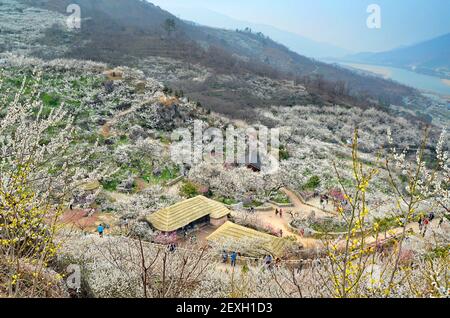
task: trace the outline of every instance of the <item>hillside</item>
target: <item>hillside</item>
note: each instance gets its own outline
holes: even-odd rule
[[[101,0],[93,2],[86,0],[69,1],[41,0],[19,0],[24,3],[64,14],[68,3],[78,3],[82,8],[82,29],[71,33],[62,26],[55,25],[45,30],[45,36],[39,40],[39,45],[49,49],[34,49],[34,55],[44,58],[66,57],[106,62],[115,65],[139,66],[146,72],[151,72],[153,65],[143,66],[142,61],[147,58],[164,58],[181,62],[186,69],[199,65],[215,76],[231,76],[235,79],[262,77],[277,81],[282,80],[294,81],[301,86],[306,86],[311,94],[307,97],[296,94],[278,95],[268,99],[259,98],[243,101],[239,92],[221,81],[209,80],[204,82],[199,92],[196,77],[178,78],[174,81],[158,78],[178,90],[182,88],[186,96],[192,96],[213,110],[223,111],[229,108],[228,104],[217,105],[209,102],[219,93],[222,100],[227,100],[237,108],[264,107],[276,104],[292,105],[311,102],[367,105],[386,104],[403,104],[405,96],[418,96],[416,91],[401,85],[375,77],[365,77],[344,69],[310,59],[293,52],[262,34],[245,31],[231,31],[205,27],[179,20],[171,14],[149,3],[136,0]],[[251,80],[240,81],[240,89],[248,92],[252,90]],[[60,46],[64,42],[65,52],[61,54],[51,48]],[[167,20],[175,24],[173,30],[166,25]],[[173,65],[167,71],[172,71]]]
[[[271,307],[273,298],[406,298],[447,297],[450,231],[449,139],[444,128],[430,123],[430,108],[416,91],[376,77],[367,77],[301,56],[259,33],[208,28],[184,21],[142,0],[82,0],[82,29],[67,30],[66,0],[0,0],[0,298],[165,298],[172,302],[161,309],[171,312],[178,301],[187,306],[191,297],[205,304],[215,298],[270,300],[266,304]],[[439,118],[442,126],[449,127],[447,114]],[[116,309],[109,305],[100,309]]]
[[[119,78],[112,80],[104,72],[109,69],[106,64],[75,60],[58,60],[47,61],[2,54],[0,93],[0,142],[3,155],[0,159],[0,171],[21,175],[19,181],[12,183],[2,177],[1,203],[22,194],[21,179],[35,195],[29,200],[12,201],[23,213],[11,215],[14,211],[0,204],[1,215],[11,217],[28,230],[15,226],[7,233],[0,231],[3,245],[15,247],[6,234],[11,233],[22,242],[33,242],[35,231],[56,242],[58,249],[49,246],[43,271],[24,260],[40,256],[41,249],[14,254],[15,262],[5,262],[6,256],[0,258],[0,269],[7,274],[0,276],[0,297],[185,297],[234,297],[228,273],[234,268],[219,261],[224,248],[240,251],[238,270],[245,268],[252,281],[278,287],[277,281],[282,281],[280,289],[261,288],[260,284],[246,285],[244,297],[332,297],[334,293],[320,290],[324,283],[331,286],[332,278],[321,266],[300,266],[318,261],[329,263],[322,239],[311,231],[347,230],[349,225],[338,219],[333,203],[320,205],[313,192],[336,193],[339,184],[332,164],[337,164],[341,181],[348,189],[354,186],[351,151],[348,144],[355,127],[359,127],[360,157],[365,166],[376,168],[377,172],[364,188],[364,202],[370,207],[370,214],[361,217],[364,227],[376,229],[381,221],[389,239],[382,242],[385,253],[397,254],[390,244],[402,230],[398,222],[401,215],[389,184],[389,173],[379,163],[378,151],[388,142],[383,137],[391,127],[397,149],[415,149],[422,127],[378,110],[318,105],[287,107],[274,106],[267,110],[258,110],[256,119],[259,123],[280,127],[280,140],[284,154],[278,171],[272,174],[258,173],[244,166],[228,166],[206,160],[183,171],[171,152],[174,141],[171,132],[178,128],[192,129],[193,120],[201,120],[207,126],[224,130],[231,125],[247,127],[246,123],[210,113],[195,102],[167,92],[162,84],[138,70],[125,67],[115,68]],[[205,235],[219,230],[211,225],[195,227],[189,234],[176,239],[177,251],[170,252],[167,247],[167,234],[157,231],[147,220],[149,215],[198,194],[203,194],[218,204],[227,204],[232,211],[230,220],[240,226],[266,235],[286,235],[279,239],[292,245],[275,271],[261,271],[261,257],[250,255],[258,241],[240,240],[206,245]],[[428,256],[426,247],[432,242],[444,247],[448,240],[448,221],[440,228],[436,219],[424,239],[418,229],[414,212],[403,248],[418,262]],[[389,287],[393,297],[429,294],[431,284],[413,271],[416,287],[413,292],[402,288],[402,276],[408,274],[401,267],[399,277]],[[69,264],[78,264],[83,271],[81,286],[75,288],[61,278]],[[266,205],[272,200],[296,203],[293,208],[285,207],[289,212],[275,219],[275,205]],[[377,290],[366,294],[371,282],[367,277],[354,292],[363,295],[387,295]],[[420,199],[411,209],[420,211],[435,208],[442,216],[442,208]],[[141,281],[144,259],[154,259],[148,280]],[[432,259],[439,268],[448,264],[448,259],[439,254]],[[299,294],[296,283],[282,278],[293,277],[300,280],[307,290]],[[98,224],[104,224],[107,229],[104,237],[95,234]],[[180,268],[186,268],[196,275],[179,278]],[[26,161],[26,169],[20,164],[11,166],[11,158]],[[439,131],[431,130],[431,142],[435,145]],[[392,266],[377,257],[377,266]],[[255,215],[247,211],[248,207],[261,208]],[[12,291],[4,287],[17,282],[19,286]],[[54,201],[64,191],[68,199]],[[447,148],[449,141],[441,137],[441,146]],[[449,198],[442,192],[444,208]],[[364,239],[375,241],[369,231]],[[440,274],[435,280],[445,281],[446,276]],[[39,209],[43,203],[54,209]],[[427,156],[435,152],[431,143]],[[436,184],[445,178],[445,169]],[[339,238],[333,245],[346,243]],[[280,291],[287,289],[291,291],[287,296]],[[58,208],[62,215],[52,215]],[[57,231],[44,231],[55,226]],[[34,275],[42,278],[33,282]],[[351,236],[354,245],[358,238]],[[346,208],[345,215],[353,213]],[[159,284],[166,278],[168,284]],[[18,269],[10,265],[21,264]],[[65,128],[71,122],[72,129]]]
[[[450,79],[450,33],[439,37],[412,45],[395,49],[390,51],[375,53],[362,53],[346,56],[343,60],[355,62],[383,65],[403,68],[415,71],[421,73],[440,77]]]
[[[184,20],[193,21],[197,24],[218,28],[233,30],[239,29],[244,30],[249,27],[255,33],[261,32],[278,42],[281,43],[293,51],[301,55],[316,59],[331,57],[342,57],[351,53],[350,51],[327,43],[318,42],[298,34],[277,28],[269,25],[254,23],[247,21],[242,21],[214,11],[198,7],[181,7],[168,5],[163,7]]]

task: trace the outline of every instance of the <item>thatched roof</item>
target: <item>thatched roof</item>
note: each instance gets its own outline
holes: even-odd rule
[[[207,198],[203,196],[197,196],[197,197],[180,202],[170,207],[158,211],[150,215],[147,219],[158,231],[169,232],[175,231],[187,225],[208,215],[213,219],[219,219],[228,215],[231,211],[221,203]]]
[[[83,184],[82,189],[86,191],[92,191],[97,190],[100,186],[100,182],[96,180],[94,181]]]
[[[119,80],[123,79],[123,75],[124,75],[123,71],[119,69],[111,69],[113,70],[108,70],[103,73],[107,78],[107,79],[112,80]]]
[[[206,238],[210,242],[221,243],[229,241],[247,244],[251,243],[255,246],[246,246],[247,250],[251,250],[250,254],[255,255],[264,255],[268,252],[274,256],[279,257],[283,256],[288,243],[286,240],[278,237],[261,232],[231,222],[227,222],[209,236]]]

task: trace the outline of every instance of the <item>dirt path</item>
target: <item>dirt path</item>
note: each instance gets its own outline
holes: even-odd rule
[[[330,200],[328,204],[324,203],[323,202],[325,209],[323,211],[327,212],[330,215],[336,215],[336,208],[332,202],[332,200]],[[307,201],[308,205],[315,206],[313,207],[319,208],[323,205],[320,202],[320,197],[314,197],[316,198],[312,198]]]
[[[410,224],[406,226],[406,233],[411,231],[417,235],[422,235],[417,222]],[[436,219],[429,223],[426,233],[426,235],[427,235],[433,232],[433,230],[437,229],[439,226],[439,220],[436,220]],[[399,228],[391,229],[387,235],[387,239],[389,239],[393,237],[401,235],[403,231],[403,228]],[[369,244],[374,244],[376,241],[376,237],[372,236],[370,236],[366,238],[366,242]],[[379,242],[381,239],[381,241],[385,239],[384,233],[380,233],[378,238]]]
[[[286,210],[292,209],[292,213],[297,213],[297,216],[302,217],[308,217],[311,212],[315,212],[316,217],[325,217],[336,216],[336,214],[326,211],[323,210],[314,206],[304,203],[294,192],[286,188],[282,188],[284,189],[281,189],[288,197],[291,202],[294,206],[293,208],[289,208]]]
[[[302,218],[309,216],[311,212],[315,213],[316,217],[330,216],[331,214],[315,207],[310,206],[302,202],[302,200],[294,193],[288,189],[284,188],[282,190],[289,198],[294,207],[283,208],[283,216],[275,215],[276,206],[273,206],[272,211],[256,212],[257,218],[264,224],[273,228],[277,232],[283,231],[283,236],[294,236],[300,244],[302,244],[305,249],[318,248],[323,247],[323,243],[319,240],[312,238],[306,238],[293,231],[289,225],[293,221],[293,216]]]
[[[306,238],[301,236],[297,233],[293,232],[289,226],[289,223],[293,220],[290,214],[285,212],[282,217],[275,215],[275,207],[273,210],[266,212],[256,212],[255,214],[257,217],[263,224],[272,228],[277,232],[281,230],[283,231],[283,237],[290,236],[294,236],[301,245],[306,249],[316,248],[323,246],[322,242],[318,240],[311,238]]]
[[[277,232],[281,230],[283,231],[283,236],[292,236],[296,237],[297,241],[302,244],[305,249],[318,248],[323,247],[323,243],[320,239],[310,238],[306,238],[293,231],[289,225],[293,219],[293,215],[301,218],[309,216],[313,210],[315,213],[316,217],[324,217],[337,216],[333,213],[327,212],[318,208],[306,204],[293,192],[285,188],[281,190],[287,195],[294,206],[289,208],[283,208],[283,213],[282,217],[275,215],[275,205],[271,211],[263,211],[255,213],[257,217],[264,225],[269,226]],[[399,235],[403,232],[403,228],[401,227],[390,230],[386,237],[388,239]],[[412,223],[406,226],[406,231],[412,231],[415,233],[420,233],[418,223]],[[372,236],[368,236],[366,239],[366,244],[372,244],[376,243],[376,237]],[[432,229],[437,227],[438,222],[436,220],[429,225],[428,231],[431,231]],[[378,238],[379,242],[385,239],[384,233],[380,233]]]
[[[112,136],[111,129],[120,119],[121,118],[127,115],[136,111],[136,110],[140,108],[144,105],[152,102],[153,101],[150,100],[137,104],[133,106],[126,110],[120,112],[116,114],[100,128],[100,134],[107,138]]]
[[[97,233],[97,226],[100,224],[105,224],[110,225],[111,231],[119,219],[114,214],[108,213],[103,213],[96,211],[90,215],[89,214],[90,210],[78,209],[68,210],[64,212],[59,221],[59,224],[65,227],[71,228],[71,227],[82,231],[85,233]],[[110,228],[106,232],[110,232]]]

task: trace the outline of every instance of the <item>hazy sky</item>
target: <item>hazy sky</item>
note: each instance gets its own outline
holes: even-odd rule
[[[203,8],[223,14],[235,19],[269,25],[305,36],[315,40],[332,44],[354,51],[381,51],[418,42],[450,32],[450,0],[148,0],[151,2],[179,16],[177,9],[185,7]],[[381,29],[368,29],[366,22],[369,15],[366,10],[370,4],[377,4],[381,9]]]

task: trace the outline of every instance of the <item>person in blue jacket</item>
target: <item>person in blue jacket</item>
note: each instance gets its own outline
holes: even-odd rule
[[[228,253],[224,250],[223,249],[222,256],[222,261],[223,263],[227,263],[228,261]]]
[[[100,237],[103,237],[104,228],[102,224],[100,224],[97,229],[98,232]]]
[[[235,251],[231,254],[231,266],[234,267],[236,266],[237,254]]]

